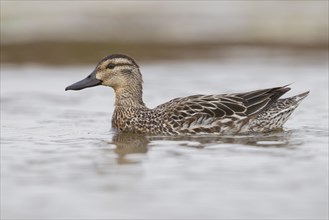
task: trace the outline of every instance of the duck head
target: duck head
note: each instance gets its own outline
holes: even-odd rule
[[[79,90],[90,87],[101,85],[112,87],[116,92],[120,90],[129,88],[130,87],[141,87],[142,83],[142,77],[137,64],[131,57],[125,55],[119,54],[112,54],[102,59],[97,65],[93,72],[84,79],[73,84],[65,88],[65,90]]]

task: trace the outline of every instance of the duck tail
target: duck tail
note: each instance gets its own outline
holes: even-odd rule
[[[286,98],[280,99],[277,100],[269,109],[264,112],[260,114],[248,124],[249,128],[248,129],[250,130],[263,132],[266,131],[270,131],[274,130],[281,129],[284,124],[303,99],[309,94],[309,91],[308,91],[298,95]]]
[[[307,91],[305,92],[300,94],[289,98],[293,99],[295,101],[297,105],[298,104],[303,100],[303,99],[307,97],[310,92],[311,91]]]

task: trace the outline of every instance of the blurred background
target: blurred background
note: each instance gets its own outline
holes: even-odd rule
[[[196,58],[198,59],[237,56],[250,56],[250,53],[261,53],[261,56],[286,53],[297,56],[304,56],[309,54],[328,51],[328,1],[192,1],[188,2],[162,1],[62,1],[1,1],[1,63],[27,63],[25,62],[56,64],[94,63],[97,59],[111,53],[126,53],[141,60]],[[245,54],[245,49],[250,50]]]
[[[1,194],[1,219],[238,219],[328,219],[328,0],[290,1],[81,1],[39,1],[1,0],[1,61]],[[282,132],[256,135],[233,136],[161,137],[116,134],[110,130],[111,116],[114,110],[114,95],[112,90],[102,86],[79,91],[64,91],[65,87],[87,76],[101,58],[112,53],[124,53],[136,59],[144,77],[144,101],[150,108],[177,97],[199,94],[235,93],[291,84],[292,89],[286,96],[292,96],[310,90],[310,94],[295,111]]]

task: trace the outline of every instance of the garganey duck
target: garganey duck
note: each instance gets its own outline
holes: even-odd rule
[[[138,65],[135,60],[128,56],[119,54],[113,54],[102,59],[97,65],[93,72],[86,78],[67,87],[66,90],[79,90],[90,87],[101,85],[112,87],[115,92],[115,109],[112,118],[112,127],[119,131],[126,132],[160,135],[187,134],[212,133],[219,134],[233,134],[255,132],[267,132],[280,129],[300,102],[310,93],[306,92],[289,98],[278,99],[284,94],[291,89],[286,86],[264,89],[241,93],[224,94],[214,95],[195,95],[181,98],[177,98],[151,109],[145,106],[142,98],[143,82],[141,73]]]

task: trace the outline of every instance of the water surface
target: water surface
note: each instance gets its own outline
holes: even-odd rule
[[[1,217],[6,219],[21,218],[28,219],[83,218],[87,219],[134,218],[224,218],[262,219],[267,218],[323,219],[328,218],[328,64],[324,62],[301,62],[297,64],[286,59],[280,59],[269,62],[260,59],[213,61],[141,64],[144,77],[144,100],[150,108],[176,97],[197,94],[208,94],[245,91],[294,83],[288,96],[311,90],[309,97],[304,100],[294,113],[282,132],[245,136],[193,136],[173,137],[118,134],[109,129],[114,100],[113,89],[100,87],[75,92],[65,92],[64,87],[87,76],[92,70],[92,66],[54,68],[47,66],[1,66]]]

